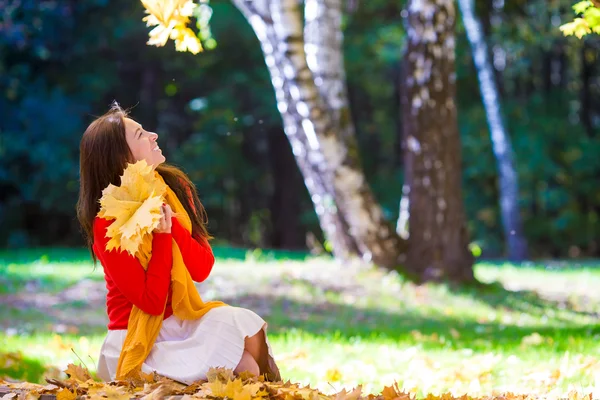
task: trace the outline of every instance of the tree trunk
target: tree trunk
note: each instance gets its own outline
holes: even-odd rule
[[[375,264],[391,268],[397,267],[405,246],[386,220],[367,183],[361,168],[354,132],[343,137],[336,130],[336,119],[317,87],[318,83],[308,65],[304,47],[301,5],[295,0],[234,0],[234,4],[243,12],[260,40],[276,93],[278,107],[284,122],[284,128],[318,213],[322,217],[327,209],[342,229],[343,237],[332,242],[335,253],[351,254],[355,244],[363,259],[372,260]],[[329,224],[320,222],[327,237],[340,229],[327,229]],[[349,119],[349,111],[345,117],[341,107],[339,120]],[[323,193],[314,189],[316,185]],[[353,238],[346,236],[347,231]]]
[[[404,250],[404,243],[394,231],[391,224],[387,221],[366,180],[363,172],[348,104],[342,53],[341,4],[340,0],[309,0],[306,4],[305,16],[307,23],[304,34],[308,37],[306,45],[312,51],[307,54],[302,43],[302,11],[297,0],[272,0],[270,8],[280,42],[287,43],[289,64],[292,70],[297,71],[300,100],[307,121],[313,127],[322,154],[331,172],[336,202],[348,225],[362,258],[388,268],[397,268]]]
[[[279,40],[275,31],[275,25],[271,17],[270,4],[271,0],[233,0],[234,4],[248,20],[260,42],[275,91],[278,108],[283,119],[284,131],[290,143],[292,150],[317,214],[321,228],[327,240],[331,242],[334,255],[337,259],[345,260],[355,253],[354,241],[348,232],[347,225],[338,211],[335,202],[335,198],[328,168],[319,149],[319,145],[314,132],[314,128],[308,119],[299,114],[305,111],[299,100],[299,85],[296,78],[297,72],[292,69],[287,60],[290,56],[289,44],[283,43]],[[298,40],[301,44],[301,38],[296,38],[290,41]]]
[[[455,103],[456,88],[455,55],[455,11],[454,2],[449,0],[410,0],[407,7],[408,13],[407,35],[408,39],[404,69],[406,86],[402,98],[402,108],[406,142],[405,161],[410,173],[405,180],[410,188],[409,199],[410,218],[407,261],[406,268],[421,280],[449,280],[457,282],[469,282],[474,280],[473,269],[473,258],[469,251],[461,184],[461,151]]]
[[[304,27],[304,50],[306,63],[312,74],[312,80],[324,102],[331,118],[332,128],[336,130],[341,138],[349,137],[350,141],[355,137],[354,126],[350,117],[344,63],[342,50],[343,38],[341,27],[342,19],[342,0],[305,0]],[[354,255],[362,256],[356,241],[352,236]],[[294,6],[292,18],[300,18],[300,8]],[[346,226],[348,226],[344,214],[344,210],[340,210]],[[337,200],[339,195],[334,196]]]
[[[488,57],[487,45],[481,33],[482,28],[474,12],[473,0],[459,0],[459,5],[462,11],[465,28],[472,50],[474,61],[478,74],[481,92],[491,135],[494,153],[497,161],[499,181],[500,206],[508,257],[512,260],[517,261],[524,260],[527,256],[527,244],[524,236],[518,201],[519,196],[518,183],[518,177],[515,169],[513,152],[510,138],[506,131],[505,125],[502,116],[492,67]]]

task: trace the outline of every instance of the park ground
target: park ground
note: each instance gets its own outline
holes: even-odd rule
[[[565,395],[572,390],[600,397],[600,387],[594,387],[600,376],[600,262],[539,262],[520,265],[481,262],[476,265],[476,277],[487,285],[483,288],[458,289],[447,285],[415,285],[404,280],[396,273],[358,265],[342,265],[323,257],[309,257],[299,253],[278,253],[215,248],[217,260],[210,278],[198,287],[205,300],[220,299],[232,305],[253,309],[269,323],[269,337],[284,378],[331,393],[361,385],[364,393],[376,393],[397,381],[400,388],[420,395],[447,392],[480,396],[503,392],[526,393],[537,395]],[[0,251],[0,376],[40,383],[46,377],[58,377],[69,363],[83,363],[93,372],[106,329],[105,290],[101,265],[94,268],[85,250],[61,249]]]

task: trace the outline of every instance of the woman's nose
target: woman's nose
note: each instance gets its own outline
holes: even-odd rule
[[[149,132],[151,140],[156,141],[158,137],[158,134],[157,134],[153,132]]]

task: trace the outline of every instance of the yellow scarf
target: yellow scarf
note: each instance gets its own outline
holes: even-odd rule
[[[153,316],[142,311],[134,305],[129,318],[126,337],[119,358],[116,377],[120,380],[133,377],[137,377],[159,334],[163,320],[163,315]],[[203,302],[185,265],[180,251],[174,239],[172,245],[172,252],[173,262],[171,275],[172,293],[172,306],[174,315],[184,320],[195,320],[200,318],[212,309],[226,304],[219,301]],[[184,228],[191,232],[192,226],[190,218],[185,209],[171,188],[167,186],[165,201],[171,208]],[[152,240],[144,238],[140,250],[136,255],[142,265],[146,270],[150,259]],[[156,172],[157,178],[164,182],[161,176]]]

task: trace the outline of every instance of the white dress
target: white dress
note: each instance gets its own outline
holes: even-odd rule
[[[260,316],[248,309],[229,306],[222,306],[210,310],[200,320],[183,320],[173,315],[164,320],[158,337],[149,355],[142,366],[142,371],[148,373],[155,371],[159,374],[186,384],[202,379],[206,379],[206,372],[212,367],[236,368],[240,361],[245,347],[245,338],[255,335],[260,329],[264,330],[269,356],[273,361],[273,354],[266,335],[267,324]],[[127,330],[109,330],[100,352],[97,373],[100,378],[106,381],[115,380],[119,356],[126,336]]]

